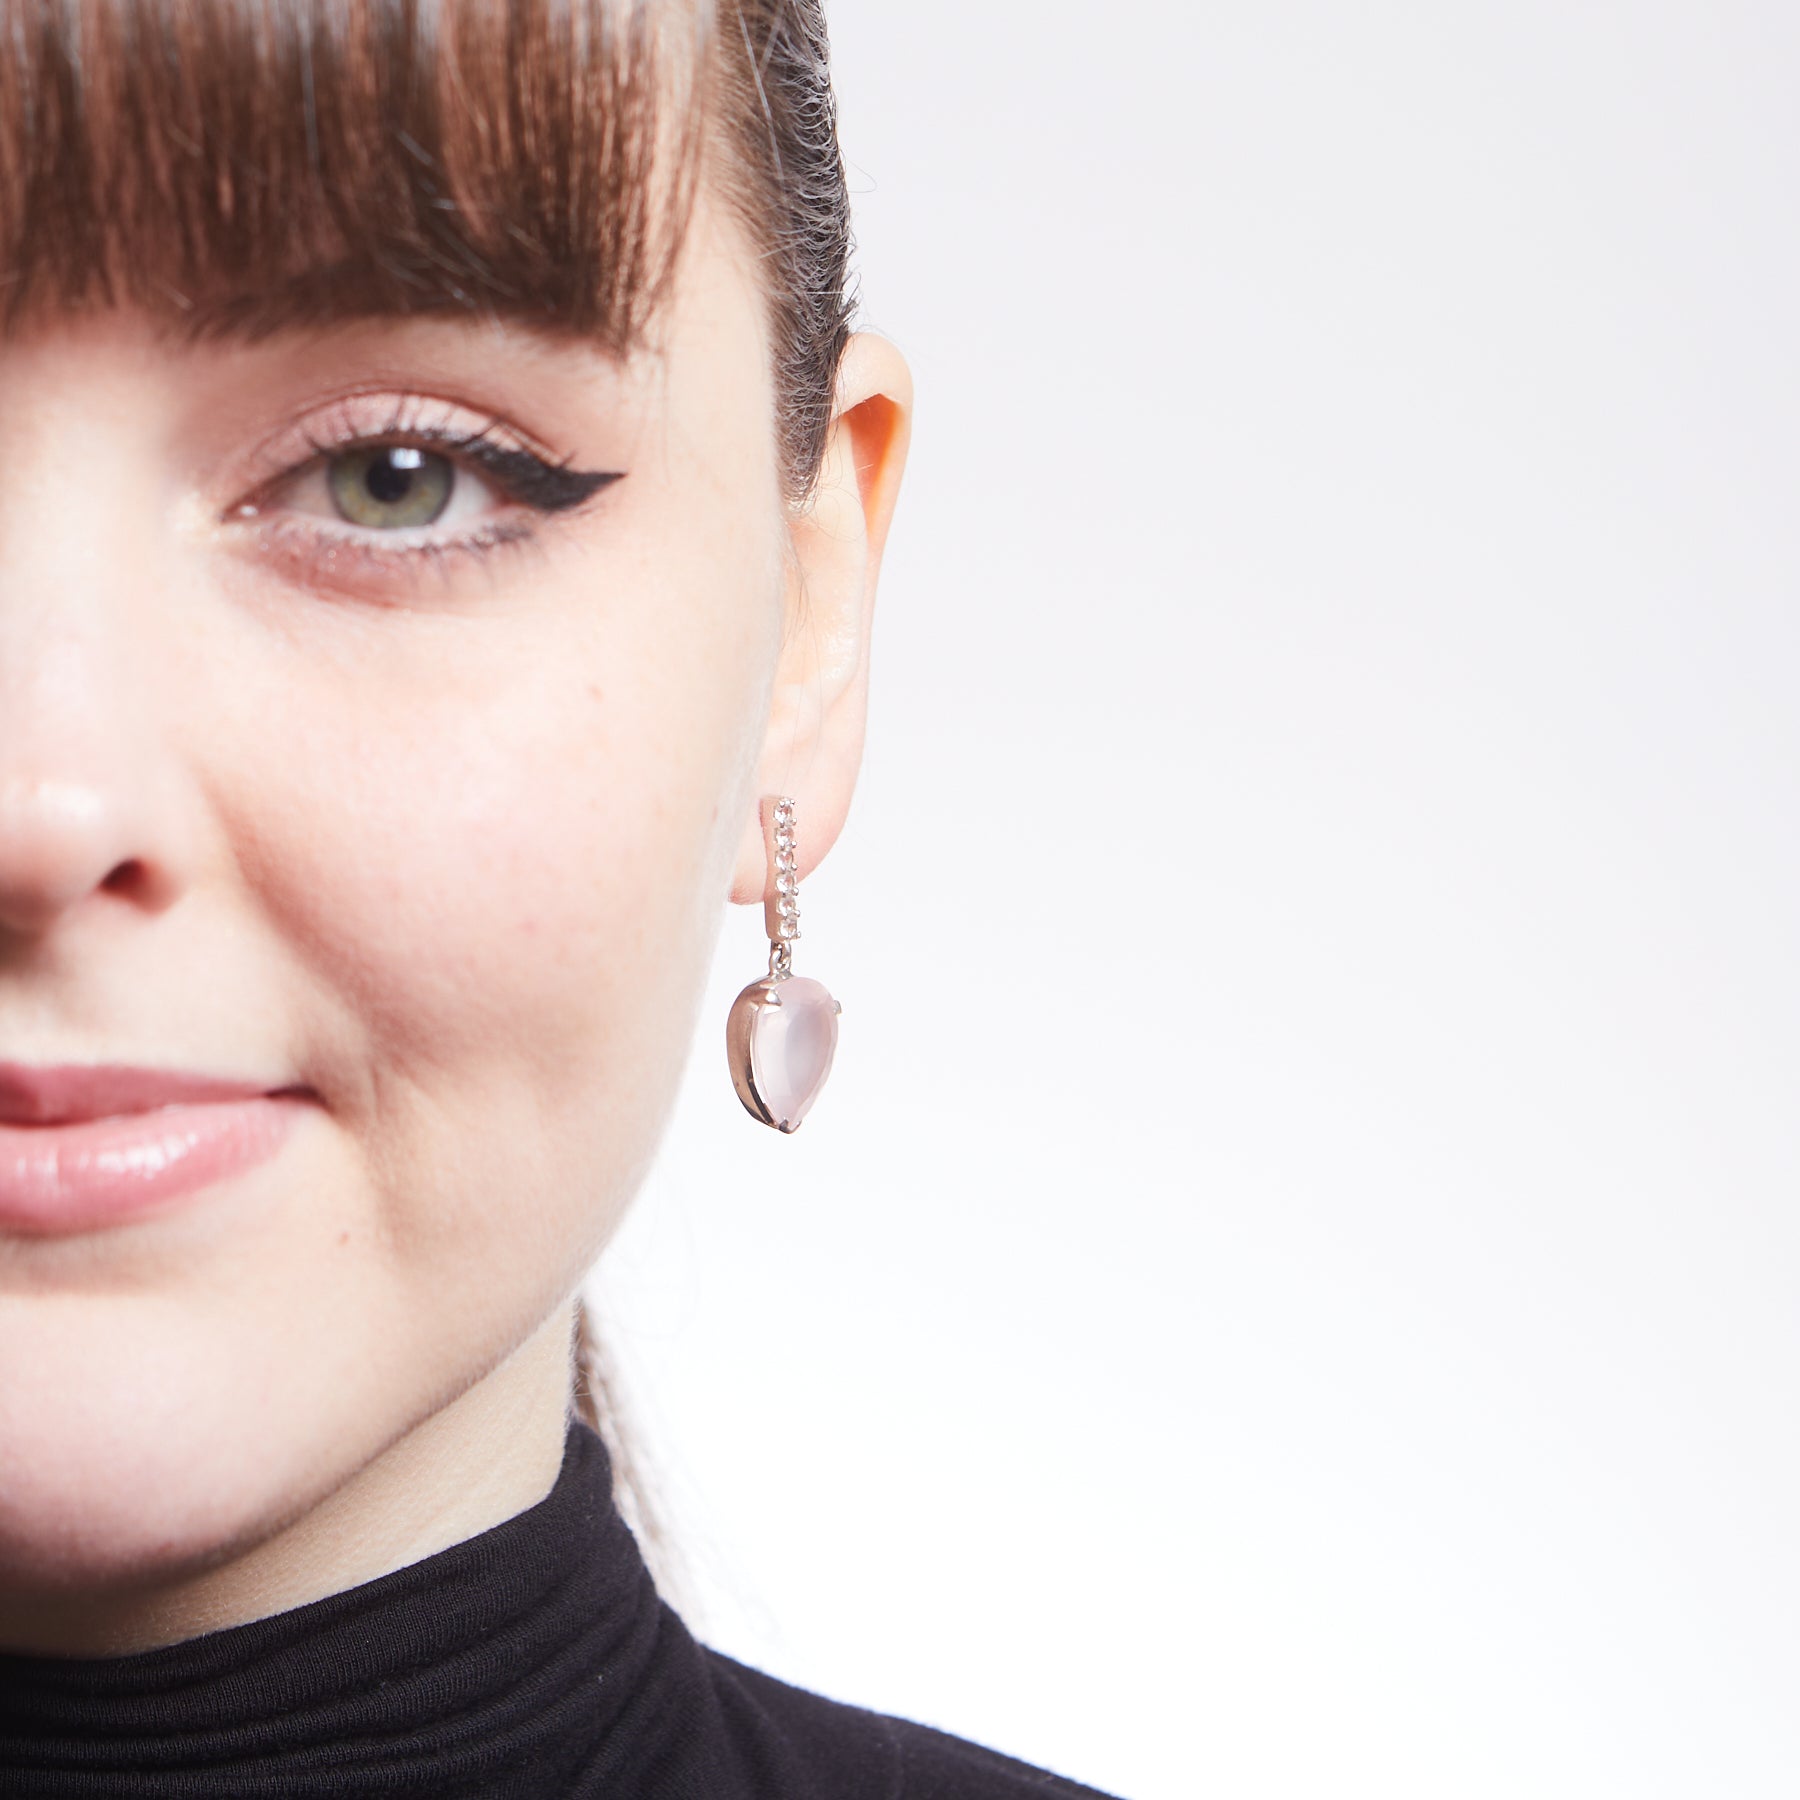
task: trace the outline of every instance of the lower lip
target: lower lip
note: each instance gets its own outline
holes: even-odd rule
[[[0,1125],[0,1233],[56,1237],[103,1228],[166,1209],[171,1202],[266,1161],[281,1146],[304,1100],[270,1094],[238,1101],[175,1105],[144,1112],[58,1125]]]

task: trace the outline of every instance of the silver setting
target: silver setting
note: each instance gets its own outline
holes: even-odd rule
[[[779,981],[792,974],[791,944],[799,937],[799,884],[795,827],[796,807],[791,797],[777,797],[765,821],[765,835],[772,840],[770,883],[765,902],[765,923],[771,941],[769,979]]]

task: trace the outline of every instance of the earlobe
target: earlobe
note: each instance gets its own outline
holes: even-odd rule
[[[764,841],[756,804],[765,795],[792,795],[807,826],[800,846],[802,878],[824,857],[844,824],[860,765],[865,732],[872,615],[880,565],[905,465],[912,420],[912,375],[900,350],[884,337],[853,333],[842,359],[834,411],[817,484],[807,504],[789,517],[789,577],[784,632],[755,790],[743,822],[730,897],[741,904],[763,895]]]

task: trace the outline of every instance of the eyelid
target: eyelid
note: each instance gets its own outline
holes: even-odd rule
[[[344,392],[319,405],[264,440],[253,454],[246,482],[259,486],[287,471],[307,452],[337,451],[357,442],[418,435],[487,435],[518,446],[553,461],[556,454],[546,443],[484,408],[413,390],[363,387]]]

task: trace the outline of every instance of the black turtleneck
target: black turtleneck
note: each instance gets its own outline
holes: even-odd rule
[[[412,1565],[317,1602],[150,1652],[94,1659],[0,1655],[0,1794],[8,1800],[227,1800],[373,1797],[659,1800],[1091,1800],[1094,1791],[918,1724],[831,1702],[758,1673],[698,1644],[660,1596],[611,1495],[610,1467],[599,1437],[576,1422],[552,1493],[525,1513]]]

